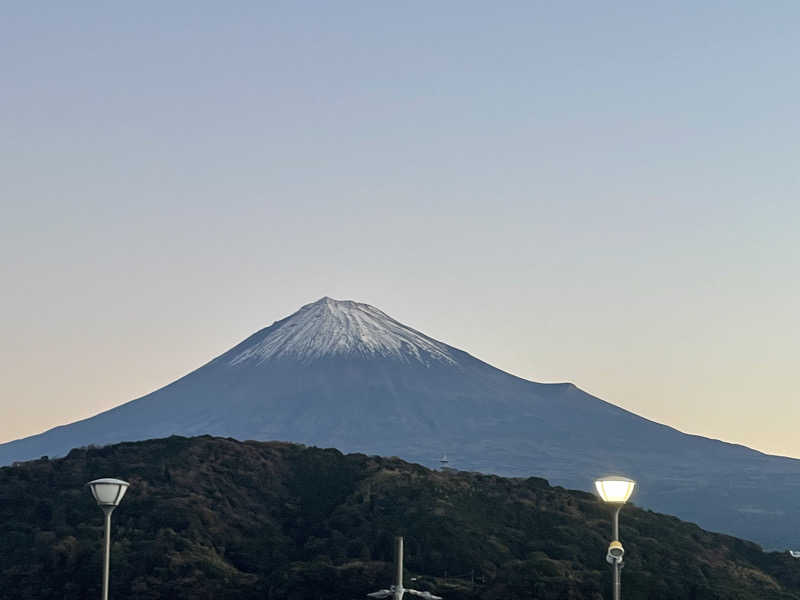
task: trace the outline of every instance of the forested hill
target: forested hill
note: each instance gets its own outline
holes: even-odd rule
[[[590,494],[549,486],[545,479],[511,479],[466,472],[435,472],[403,461],[280,443],[243,442],[207,437],[177,437],[73,451],[64,459],[33,461],[0,469],[0,599],[82,599],[100,596],[102,516],[84,483],[99,477],[118,477],[131,481],[131,488],[113,517],[111,597],[115,600],[182,599],[354,599],[391,584],[392,538],[405,535],[407,579],[448,599],[609,599],[609,569],[604,560],[609,534],[610,512]],[[622,515],[622,539],[627,551],[622,586],[626,600],[733,599],[800,599],[800,564],[786,554],[762,552],[756,544],[705,531],[675,518],[627,506]]]

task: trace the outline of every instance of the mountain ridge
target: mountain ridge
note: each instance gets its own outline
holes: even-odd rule
[[[604,559],[609,540],[611,512],[594,494],[553,486],[539,477],[511,478],[460,471],[436,471],[401,460],[277,442],[245,442],[208,436],[192,438],[176,437],[73,450],[63,459],[31,461],[14,468],[0,468],[0,600],[82,600],[99,594],[103,518],[84,483],[98,477],[114,475],[132,484],[112,520],[111,596],[116,599],[159,600],[352,599],[386,586],[392,579],[393,536],[405,535],[407,580],[416,577],[415,587],[432,591],[450,600],[557,599],[598,600],[610,597],[610,570]],[[693,524],[627,504],[622,512],[620,534],[626,550],[622,592],[628,600],[800,600],[800,576],[796,561],[785,553],[763,553],[755,543],[705,531]]]
[[[640,481],[642,504],[698,522],[706,528],[732,533],[772,547],[797,547],[792,526],[800,527],[800,460],[766,455],[746,447],[689,434],[639,416],[585,392],[572,383],[536,383],[511,375],[465,352],[422,334],[369,305],[323,298],[261,330],[185,376],[149,394],[89,418],[0,446],[0,465],[45,455],[61,456],[72,447],[184,435],[210,434],[241,439],[290,441],[371,454],[394,455],[432,466],[446,452],[455,467],[510,476],[538,475],[570,488],[591,489],[593,478],[611,472],[626,474]]]

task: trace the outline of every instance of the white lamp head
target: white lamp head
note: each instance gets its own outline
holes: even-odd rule
[[[599,495],[605,502],[617,504],[623,504],[629,499],[635,488],[636,482],[625,477],[617,476],[610,476],[599,479],[595,481],[595,486]]]
[[[124,495],[129,485],[129,483],[122,480],[110,478],[104,478],[91,481],[87,484],[90,488],[95,499],[100,507],[114,507],[118,506]]]

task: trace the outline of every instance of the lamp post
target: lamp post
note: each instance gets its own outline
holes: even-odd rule
[[[87,484],[90,488],[95,499],[103,511],[105,516],[104,568],[103,573],[102,600],[108,600],[110,556],[110,535],[111,513],[119,504],[128,488],[129,483],[118,479],[106,478],[91,481]]]
[[[367,594],[367,596],[381,600],[386,600],[390,599],[397,600],[403,600],[404,593],[420,597],[426,600],[443,600],[442,597],[434,595],[427,591],[420,591],[403,587],[403,537],[395,537],[395,584],[386,589],[381,590]]]
[[[620,600],[621,585],[620,578],[620,572],[623,565],[624,550],[619,539],[619,514],[622,507],[630,497],[636,485],[636,481],[620,476],[610,476],[595,480],[595,487],[602,500],[611,505],[614,509],[612,525],[612,540],[609,546],[606,561],[613,566],[613,578],[612,582],[613,600]]]

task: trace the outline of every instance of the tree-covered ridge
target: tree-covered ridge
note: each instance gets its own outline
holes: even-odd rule
[[[72,451],[65,459],[33,461],[0,470],[0,599],[81,599],[99,596],[102,517],[84,483],[102,476],[122,477],[132,486],[113,518],[111,597],[115,599],[357,599],[392,582],[393,536],[405,535],[407,578],[416,577],[414,588],[428,589],[451,600],[480,598],[599,599],[609,597],[609,571],[604,559],[609,536],[610,511],[590,494],[553,487],[540,478],[510,479],[473,473],[432,471],[403,461],[280,443],[241,442],[209,437],[171,438]],[[800,599],[800,564],[785,554],[763,552],[756,544],[709,532],[675,518],[628,506],[622,514],[622,538],[626,548],[623,588],[625,599]]]

